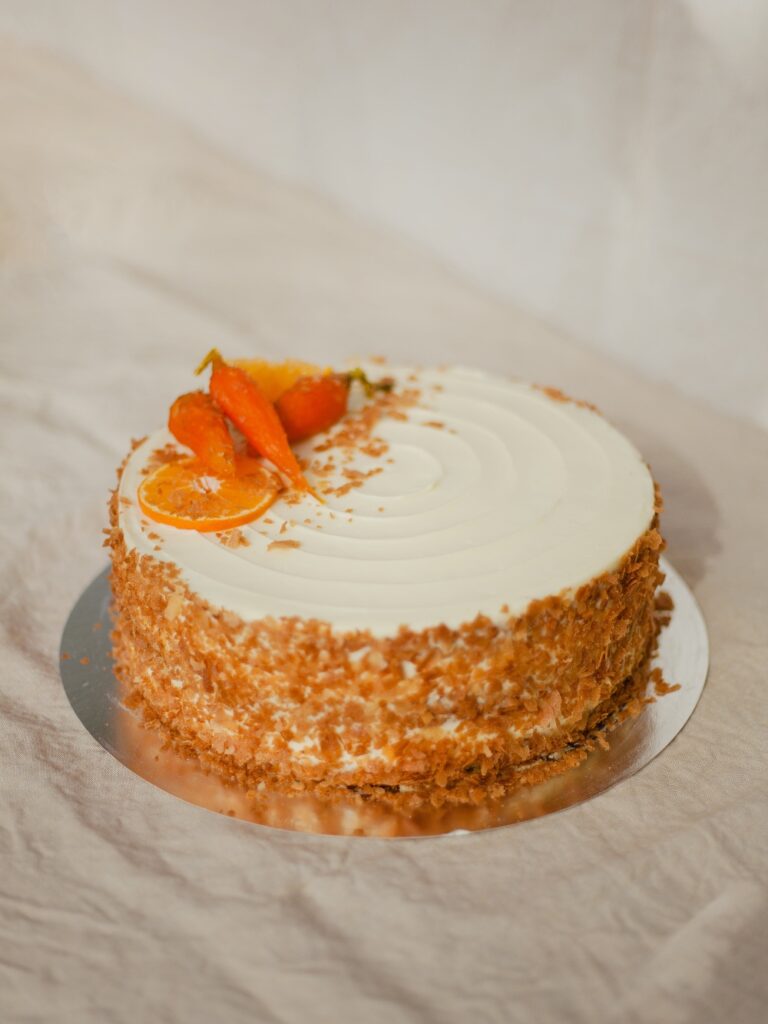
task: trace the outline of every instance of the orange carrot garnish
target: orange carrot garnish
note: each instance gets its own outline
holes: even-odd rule
[[[297,489],[314,493],[305,479],[287,438],[283,427],[273,405],[263,394],[256,383],[243,369],[226,363],[216,349],[212,348],[195,372],[199,375],[209,364],[213,367],[209,386],[212,399],[218,407],[235,425],[254,449],[288,477],[291,482]]]
[[[347,409],[349,386],[339,375],[303,377],[297,382],[276,401],[275,408],[290,442],[297,442],[329,428],[343,416]]]
[[[391,379],[372,383],[361,370],[357,369],[345,374],[326,374],[301,378],[277,400],[275,407],[290,442],[296,442],[328,429],[342,417],[347,409],[350,387],[354,381],[360,381],[370,398],[376,391],[389,391],[392,387]]]
[[[234,444],[224,417],[208,395],[201,391],[184,394],[175,400],[169,412],[168,428],[178,441],[192,450],[204,466],[215,474],[225,477],[234,475],[236,471]]]

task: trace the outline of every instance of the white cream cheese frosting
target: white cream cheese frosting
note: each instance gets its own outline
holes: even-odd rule
[[[127,547],[177,565],[184,580],[200,597],[247,620],[285,616],[321,619],[342,630],[365,629],[378,636],[394,635],[402,624],[416,630],[443,623],[454,628],[482,613],[494,619],[523,612],[532,600],[570,590],[615,567],[654,518],[654,485],[648,468],[632,444],[596,412],[575,403],[557,400],[531,385],[459,367],[431,371],[386,366],[397,387],[420,389],[420,399],[406,411],[407,419],[382,418],[373,431],[388,443],[387,453],[373,457],[357,452],[351,465],[363,472],[378,470],[358,487],[321,505],[308,495],[295,505],[279,499],[263,517],[240,529],[247,544],[229,546],[224,536],[177,529],[152,522],[141,514],[135,497],[150,453],[174,440],[165,429],[150,436],[129,457],[120,484],[119,517]],[[297,447],[300,454],[310,454],[322,436]],[[330,488],[345,482],[340,469],[338,477],[316,482]],[[299,546],[269,546],[289,539]]]

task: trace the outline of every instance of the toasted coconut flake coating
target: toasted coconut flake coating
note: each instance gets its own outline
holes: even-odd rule
[[[425,803],[476,803],[563,772],[581,762],[619,720],[642,710],[660,618],[656,610],[656,591],[663,578],[658,562],[664,543],[658,529],[659,495],[654,521],[612,572],[603,573],[576,591],[532,602],[524,614],[493,620],[481,615],[453,630],[442,624],[416,631],[404,626],[393,637],[376,637],[364,630],[343,632],[320,620],[269,617],[250,623],[207,603],[188,588],[174,565],[126,549],[118,518],[118,499],[115,491],[110,509],[115,667],[130,706],[141,709],[146,726],[157,729],[175,750],[248,791],[312,792],[328,799],[373,796],[410,809]],[[661,598],[659,612],[669,611]]]

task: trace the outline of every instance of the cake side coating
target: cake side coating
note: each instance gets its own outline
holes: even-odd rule
[[[654,595],[663,577],[657,562],[664,543],[658,530],[659,497],[652,522],[612,570],[600,574],[576,590],[533,601],[523,613],[494,620],[483,614],[457,627],[401,628],[394,636],[378,636],[367,630],[339,630],[320,620],[283,617],[245,621],[232,612],[211,605],[188,587],[176,565],[126,547],[114,492],[110,507],[115,666],[130,705],[142,709],[147,725],[158,727],[171,745],[224,778],[252,790],[312,791],[322,795],[383,795],[401,803],[477,801],[561,771],[583,759],[598,730],[621,714],[639,711],[656,630]]]

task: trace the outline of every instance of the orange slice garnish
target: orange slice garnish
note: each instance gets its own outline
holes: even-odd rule
[[[209,472],[194,458],[185,459],[161,465],[143,480],[138,491],[138,501],[141,511],[155,522],[201,532],[222,531],[249,523],[264,513],[274,502],[282,487],[278,476],[252,459],[238,461],[238,475],[233,477],[219,477]]]
[[[274,402],[301,378],[307,376],[316,376],[332,372],[330,368],[324,368],[308,363],[296,360],[288,360],[278,363],[263,360],[243,359],[231,360],[232,364],[239,367],[248,373],[256,382],[264,394],[270,401]]]

